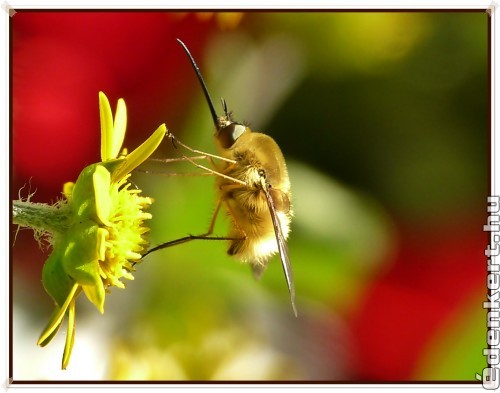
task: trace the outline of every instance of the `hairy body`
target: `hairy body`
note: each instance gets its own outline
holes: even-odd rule
[[[245,182],[247,187],[222,177],[217,178],[216,185],[231,221],[231,226],[229,237],[236,239],[231,241],[228,254],[243,262],[250,263],[258,277],[262,272],[267,264],[270,257],[279,251],[272,219],[265,193],[261,184],[261,180],[263,173],[270,186],[269,192],[274,202],[276,215],[284,240],[289,236],[292,211],[290,200],[290,183],[284,158],[276,142],[270,137],[264,134],[253,132],[247,128],[228,150],[218,146],[221,156],[236,161],[235,165],[224,161],[224,167],[220,169],[221,173],[232,178]]]
[[[215,127],[215,142],[220,155],[218,156],[193,149],[181,143],[173,135],[169,134],[174,146],[178,144],[194,153],[201,154],[198,158],[206,158],[213,164],[215,170],[199,164],[189,157],[183,157],[199,168],[215,176],[219,199],[208,232],[199,236],[191,235],[168,242],[152,248],[144,256],[154,251],[196,239],[211,240],[230,240],[228,254],[243,262],[249,263],[252,267],[255,276],[259,277],[265,269],[272,255],[279,253],[290,296],[291,304],[296,317],[294,278],[286,241],[289,234],[292,215],[290,185],[288,173],[283,155],[276,142],[270,137],[264,134],[252,131],[245,125],[232,120],[225,101],[221,99],[224,112],[223,116],[217,116],[213,103],[200,71],[186,45],[178,39],[185,51],[196,73],[206,98]],[[228,237],[211,237],[216,217],[222,204],[226,210],[231,221],[231,229]]]

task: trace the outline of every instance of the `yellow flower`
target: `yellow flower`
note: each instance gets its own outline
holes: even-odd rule
[[[153,217],[145,211],[152,202],[151,198],[140,195],[141,191],[133,186],[128,180],[130,172],[150,156],[158,146],[167,132],[164,123],[141,145],[129,154],[125,149],[121,150],[126,128],[126,108],[123,99],[118,100],[115,118],[113,118],[109,102],[104,93],[99,92],[99,101],[101,128],[101,162],[90,165],[83,169],[75,183],[65,183],[63,191],[69,210],[68,223],[65,231],[53,234],[53,250],[43,267],[42,280],[45,288],[56,304],[56,309],[51,319],[38,340],[39,345],[44,346],[48,344],[57,332],[64,318],[68,314],[68,327],[62,363],[63,370],[67,367],[74,342],[75,324],[75,299],[83,291],[90,302],[94,304],[100,312],[104,312],[105,292],[112,286],[124,288],[122,278],[133,279],[134,265],[139,262],[148,245],[143,235],[150,230],[144,225],[144,221]]]

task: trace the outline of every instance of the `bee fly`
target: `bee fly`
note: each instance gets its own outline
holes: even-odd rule
[[[193,158],[182,156],[198,167],[216,176],[216,185],[219,195],[218,202],[207,233],[196,237],[192,235],[162,244],[149,250],[146,255],[154,251],[196,239],[215,240],[230,240],[228,254],[243,262],[250,264],[256,277],[260,277],[267,266],[269,260],[274,254],[279,253],[288,287],[293,311],[296,316],[294,280],[286,240],[289,234],[292,215],[290,182],[283,154],[275,141],[269,136],[252,130],[245,125],[234,121],[227,109],[226,102],[222,99],[224,116],[217,116],[212,100],[197,64],[186,46],[181,40],[177,39],[186,53],[200,82],[215,125],[215,141],[219,152],[218,156],[195,150],[183,144],[171,134],[169,135],[175,148],[179,145],[195,153],[199,153],[211,163],[215,170],[203,166],[194,162]],[[217,237],[211,236],[216,218],[223,204],[231,221],[231,228],[228,237]],[[215,164],[214,159],[220,161]]]

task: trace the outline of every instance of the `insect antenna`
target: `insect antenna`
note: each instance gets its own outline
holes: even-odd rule
[[[230,115],[232,115],[228,112],[227,103],[224,98],[221,98],[221,101],[223,109],[225,116],[228,120],[230,119]]]
[[[186,53],[191,63],[200,83],[206,99],[215,125],[218,126],[218,117],[212,100],[207,87],[203,78],[201,74],[200,70],[186,45],[185,46],[184,42],[177,38],[177,40],[181,45]]]

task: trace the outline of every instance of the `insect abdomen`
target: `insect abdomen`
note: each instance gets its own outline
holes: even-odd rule
[[[241,237],[241,240],[232,240],[228,250],[228,254],[243,262],[258,265],[265,266],[270,257],[278,252],[274,229],[269,211],[265,202],[265,197],[262,190],[245,190],[232,192],[232,197],[227,199],[230,211],[230,216],[233,221],[231,230],[229,236],[236,238]],[[289,232],[290,217],[288,213],[277,211],[278,218],[280,222],[283,234],[286,240]]]

